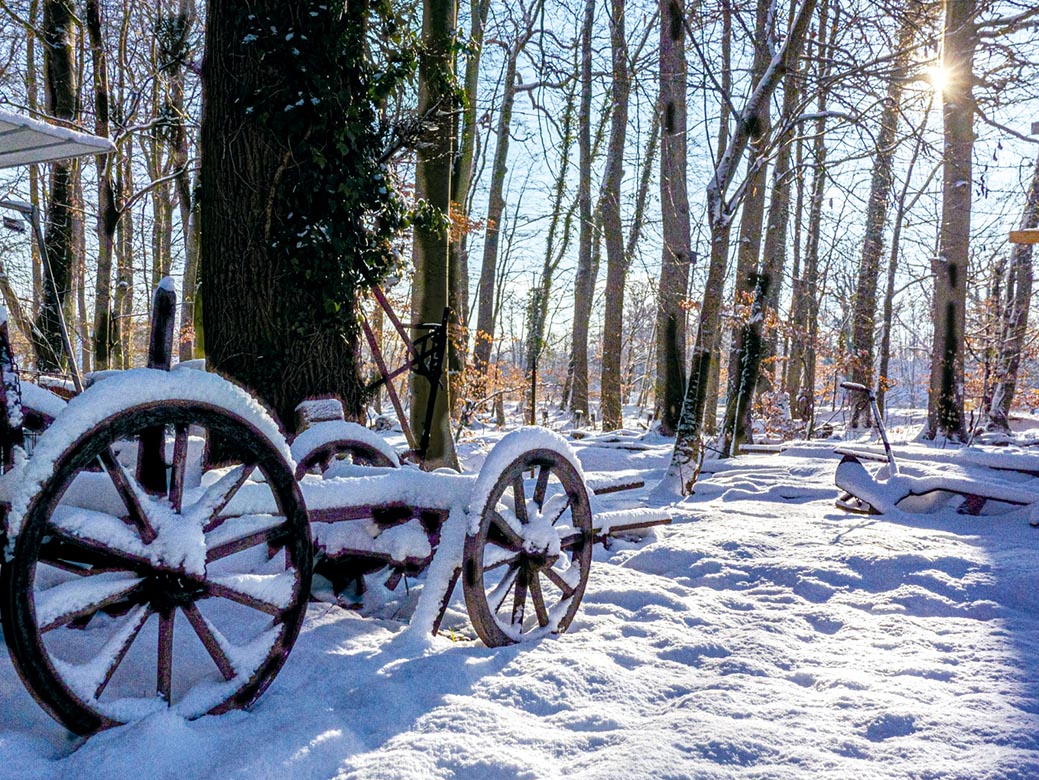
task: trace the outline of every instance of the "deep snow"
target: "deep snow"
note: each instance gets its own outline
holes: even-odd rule
[[[189,721],[165,713],[85,739],[72,738],[35,705],[0,650],[0,776],[16,778],[628,778],[1039,778],[1038,555],[1039,534],[1022,510],[997,517],[966,517],[950,509],[924,515],[855,516],[833,508],[835,457],[821,444],[776,455],[754,455],[708,466],[695,495],[675,509],[675,523],[642,540],[597,550],[585,601],[567,635],[491,650],[466,637],[459,592],[443,635],[431,640],[395,621],[367,617],[327,604],[314,604],[286,667],[251,711]],[[662,473],[669,451],[666,441],[641,451],[573,442],[586,471],[644,470],[649,490]],[[464,454],[472,470],[488,448],[472,443]],[[608,509],[630,506],[631,493],[602,499]]]

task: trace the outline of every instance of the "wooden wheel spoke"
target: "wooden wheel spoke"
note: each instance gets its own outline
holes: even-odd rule
[[[209,564],[255,546],[263,544],[273,544],[286,535],[289,527],[284,522],[277,526],[249,532],[220,542],[207,549],[206,562]]]
[[[204,531],[208,533],[221,525],[226,518],[220,514],[235,494],[248,479],[256,467],[256,463],[244,463],[232,469],[207,488],[201,498],[191,506],[187,513],[191,518],[200,523]]]
[[[562,598],[570,598],[577,590],[567,582],[556,570],[551,567],[547,567],[541,571],[556,587],[562,591]]]
[[[533,603],[538,620],[539,626],[544,627],[549,624],[549,616],[539,578],[538,572],[532,572],[529,578],[529,588],[531,599]]]
[[[235,670],[216,635],[213,628],[203,616],[195,604],[191,603],[183,608],[185,616],[208,653],[223,676],[225,680],[232,680],[235,676]]]
[[[516,580],[519,570],[519,565],[510,568],[503,576],[497,585],[487,594],[488,600],[492,605],[495,613],[499,612],[504,604]]]
[[[493,509],[490,516],[491,522],[488,528],[488,540],[497,546],[517,552],[523,549],[523,539],[509,524],[503,516]]]
[[[522,472],[518,472],[512,481],[514,505],[514,513],[521,525],[527,525],[528,519],[524,483]]]
[[[533,497],[535,503],[540,510],[543,506],[549,478],[551,474],[550,466],[545,465],[540,466]]]
[[[545,511],[545,514],[555,514],[551,518],[550,524],[554,526],[571,505],[571,499],[569,493],[564,493],[559,496],[561,500],[557,502],[559,505],[558,511],[554,505],[550,505]],[[550,503],[555,499],[550,499]]]
[[[128,616],[127,624],[124,630],[114,636],[110,642],[113,647],[106,646],[105,650],[112,649],[111,654],[103,675],[95,690],[95,699],[100,698],[137,637],[140,633],[152,613],[151,609],[145,605],[141,605]]]
[[[518,571],[514,593],[513,607],[511,617],[511,624],[521,626],[524,618],[524,612],[528,588],[529,572],[526,567],[520,567]]]
[[[483,571],[485,572],[493,570],[502,566],[514,566],[518,564],[520,560],[520,553],[516,553],[516,554],[499,559],[483,566]]]
[[[40,626],[39,633],[46,633],[81,619],[91,617],[100,610],[131,598],[141,589],[142,583],[137,577],[114,583],[115,587],[108,588],[109,593],[91,600],[88,604],[77,604],[73,601],[73,605],[63,609],[63,605],[69,601],[60,585],[55,586],[48,591],[37,593],[35,599]],[[79,581],[74,581],[74,585],[80,585]]]
[[[62,545],[69,545],[87,552],[91,558],[95,558],[107,568],[122,570],[146,571],[152,568],[153,564],[149,559],[135,552],[111,546],[111,539],[107,542],[78,535],[51,522],[47,528],[47,532],[58,539]],[[68,560],[73,556],[55,554],[54,559]],[[50,563],[45,554],[40,556],[44,563]],[[133,535],[127,528],[126,533]]]
[[[206,594],[211,597],[223,598],[275,617],[280,617],[283,611],[282,607],[262,600],[221,583],[209,582],[206,585]]]
[[[560,537],[560,551],[570,551],[582,544],[585,537],[581,531],[575,531]]]
[[[173,640],[175,610],[159,612],[157,660],[157,693],[167,703],[171,702],[172,680]]]
[[[180,514],[182,507],[184,486],[188,455],[189,433],[189,426],[185,424],[178,424],[175,428],[175,436],[169,493],[169,498],[174,510]]]
[[[152,543],[157,535],[146,514],[143,501],[145,493],[136,480],[118,460],[109,446],[100,453],[99,459],[104,469],[109,476],[126,508],[130,521],[137,529],[142,541],[146,544]]]

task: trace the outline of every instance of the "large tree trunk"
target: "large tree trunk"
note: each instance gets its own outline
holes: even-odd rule
[[[991,400],[987,412],[989,429],[1009,432],[1009,413],[1014,397],[1026,334],[1033,284],[1033,270],[1032,265],[1033,249],[1031,245],[1017,244],[1012,249],[1005,290],[1001,335],[998,348],[995,379]],[[1038,157],[1020,224],[1021,228],[1034,228],[1039,225],[1039,159]]]
[[[662,254],[656,327],[656,354],[655,411],[661,435],[673,436],[680,412],[685,383],[686,315],[682,308],[692,263],[687,175],[687,114],[686,105],[687,73],[683,8],[677,0],[660,0],[660,80],[657,112],[662,115],[660,166],[660,185]],[[729,67],[723,67],[723,78],[731,78]],[[722,111],[723,121],[727,128],[727,112]],[[726,35],[723,45],[728,46],[729,39]]]
[[[890,194],[893,184],[893,159],[898,146],[896,137],[904,82],[920,17],[920,3],[910,0],[906,4],[894,55],[894,64],[888,80],[887,93],[881,116],[865,223],[866,227],[855,295],[852,302],[850,372],[851,380],[871,388],[874,382],[873,369],[875,359],[874,340],[878,285]],[[852,393],[850,428],[872,428],[870,405],[865,393]]]
[[[76,216],[75,183],[79,162],[74,160],[64,160],[52,164],[50,191],[46,219],[45,248],[44,270],[43,279],[43,299],[35,333],[38,367],[43,370],[62,371],[75,356],[64,354],[60,320],[70,287],[74,261],[74,224]],[[74,13],[70,0],[44,0],[43,7],[44,57],[47,112],[52,116],[70,122],[76,118],[76,70],[73,45]]]
[[[585,415],[588,411],[588,327],[597,272],[594,262],[592,249],[594,229],[591,201],[591,163],[592,33],[596,0],[586,0],[581,38],[581,87],[578,120],[579,169],[578,186],[579,220],[580,224],[578,262],[574,286],[574,312],[571,341],[569,410]]]
[[[299,241],[298,220],[308,220],[307,207],[314,208],[322,233],[354,228],[319,222],[327,219],[326,199],[314,196],[313,167],[299,164],[310,154],[333,158],[309,132],[305,141],[290,120],[271,116],[262,119],[263,107],[255,102],[275,88],[281,101],[286,92],[314,89],[304,71],[288,67],[284,56],[264,57],[271,50],[256,42],[255,27],[276,18],[302,36],[345,47],[363,42],[368,11],[364,3],[350,4],[346,10],[322,7],[306,1],[257,0],[249,7],[255,17],[245,15],[235,0],[212,0],[208,7],[203,83],[205,88],[201,138],[203,195],[200,214],[203,224],[200,259],[207,292],[204,312],[209,368],[229,376],[259,394],[289,431],[294,427],[294,408],[309,395],[340,396],[349,415],[356,416],[362,411],[363,391],[356,337],[345,323],[355,306],[353,298],[342,298],[342,318],[329,315],[324,284],[302,284],[300,266],[319,250],[327,263],[346,262],[338,247],[317,241],[307,247],[308,257],[297,257],[290,248]],[[354,97],[367,91],[357,72],[344,65],[334,88]],[[331,50],[314,43],[306,58],[332,57]],[[303,105],[322,105],[313,111],[336,111],[327,100]],[[333,127],[341,117],[314,114]],[[362,166],[344,154],[345,164]],[[442,253],[446,265],[446,229]]]
[[[935,281],[933,317],[934,329],[927,423],[924,436],[959,441],[965,438],[963,403],[964,335],[971,216],[973,128],[975,108],[973,93],[973,58],[977,40],[975,26],[976,0],[946,0],[943,48],[944,68],[949,75],[943,95],[944,134],[944,160],[942,214],[938,257],[932,263]]]
[[[454,64],[453,39],[457,7],[456,0],[425,0],[423,7],[423,50],[420,61],[418,107],[420,116],[441,115],[420,145],[416,167],[416,196],[424,199],[447,215],[450,211],[454,131],[454,123],[446,118],[453,109],[452,77]],[[412,310],[416,323],[440,323],[449,302],[450,231],[446,224],[437,226],[427,225],[416,228],[413,247],[414,277],[412,295]],[[450,407],[449,386],[445,372],[435,399],[429,445],[423,459],[424,465],[430,468],[443,466],[458,469],[450,428]],[[416,432],[423,430],[432,388],[428,380],[417,373],[411,373],[411,425]],[[414,331],[413,338],[421,335]]]
[[[602,366],[601,371],[601,409],[603,430],[613,430],[622,427],[621,366],[624,292],[626,272],[626,259],[620,207],[630,82],[627,66],[627,51],[625,31],[625,0],[612,0],[610,19],[612,58],[612,83],[613,105],[611,113],[611,129],[607,152],[607,165],[602,186],[601,203],[607,259],[605,298],[608,303],[604,313]]]

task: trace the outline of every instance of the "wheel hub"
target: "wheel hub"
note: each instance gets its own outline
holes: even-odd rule
[[[188,606],[201,597],[205,590],[204,583],[173,572],[158,572],[149,577],[145,584],[144,591],[144,600],[148,601],[157,612],[164,613],[174,609]]]

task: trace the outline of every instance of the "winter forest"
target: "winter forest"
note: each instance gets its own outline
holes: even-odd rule
[[[0,0],[0,291],[7,314],[0,350],[3,379],[0,612],[10,657],[0,661],[0,759],[26,777],[138,777],[142,762],[160,777],[1039,777],[1034,529],[1039,523],[1039,325],[1033,312],[1033,246],[1039,243],[1039,7],[1031,0],[179,0]],[[70,145],[83,132],[105,147],[4,165],[30,130]],[[225,747],[240,742],[250,754],[235,764]]]

